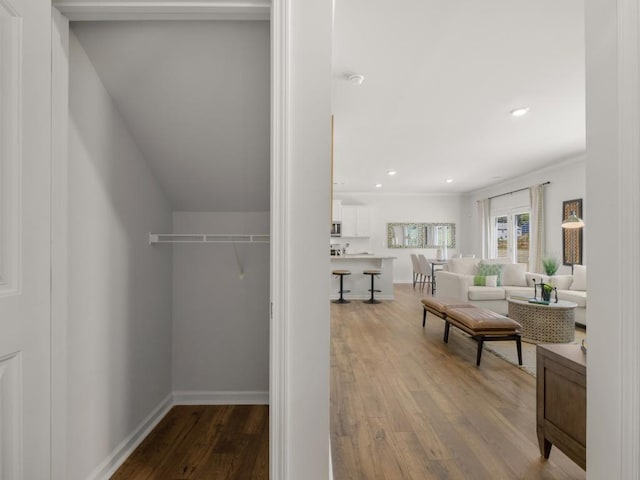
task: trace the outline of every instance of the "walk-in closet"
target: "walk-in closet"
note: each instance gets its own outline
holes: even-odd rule
[[[270,182],[270,30],[269,20],[245,21],[136,21],[72,22],[69,34],[68,78],[69,84],[68,164],[58,167],[59,183],[66,193],[53,197],[65,205],[62,215],[68,238],[67,250],[66,395],[67,479],[101,478],[125,458],[173,406],[206,404],[267,405],[269,400]]]

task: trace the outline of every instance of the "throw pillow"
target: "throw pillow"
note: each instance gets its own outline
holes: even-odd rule
[[[503,270],[502,283],[503,285],[510,286],[526,287],[527,285],[525,275],[527,264],[525,263],[516,263],[514,264],[504,264]]]
[[[537,285],[538,284],[542,281],[544,283],[549,283],[550,279],[550,277],[546,275],[527,272],[525,275],[526,281],[526,285],[533,288],[534,286],[534,281]]]
[[[556,287],[559,290],[569,290],[571,285],[573,281],[573,276],[569,275],[554,275],[549,278],[549,283]]]
[[[449,272],[468,275],[477,275],[477,268],[478,260],[471,258],[453,258],[448,261],[447,268]]]
[[[570,287],[570,290],[584,291],[588,290],[587,289],[586,266],[582,265],[573,265],[573,282]]]
[[[497,279],[498,279],[497,275],[487,276],[476,275],[475,277],[474,275],[474,286],[479,286],[496,287],[497,285]]]
[[[502,286],[502,282],[503,268],[504,264],[488,264],[483,262],[479,264],[478,271],[478,275],[483,276],[497,276],[497,286]]]

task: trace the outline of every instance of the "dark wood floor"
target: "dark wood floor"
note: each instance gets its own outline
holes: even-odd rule
[[[421,292],[412,290],[410,284],[395,287],[395,300],[372,306],[358,301],[342,305],[332,304],[331,387],[331,439],[334,476],[336,480],[357,479],[474,479],[585,479],[587,474],[554,447],[549,462],[540,457],[536,434],[535,403],[535,378],[488,352],[484,354],[480,368],[475,366],[476,344],[470,339],[454,334],[446,346],[442,341],[444,321],[429,315],[426,329],[422,328]]]
[[[177,406],[173,408],[111,478],[117,480],[224,480],[264,480],[269,478],[269,441],[268,406]]]

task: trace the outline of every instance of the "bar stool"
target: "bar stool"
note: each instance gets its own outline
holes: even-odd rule
[[[351,275],[351,271],[347,270],[341,270],[337,269],[332,271],[332,274],[340,277],[340,288],[339,292],[340,296],[339,299],[333,301],[333,303],[337,303],[341,304],[346,303],[350,303],[349,300],[344,299],[343,294],[351,292],[348,290],[344,290],[343,285],[343,280],[345,275]]]
[[[379,276],[381,272],[380,270],[368,269],[370,270],[364,270],[362,274],[371,276],[371,288],[368,290],[371,292],[371,296],[369,300],[364,301],[364,303],[373,304],[382,303],[374,298],[374,293],[382,291],[374,288],[374,277]]]

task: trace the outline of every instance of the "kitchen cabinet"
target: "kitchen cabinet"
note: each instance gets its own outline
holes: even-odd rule
[[[367,206],[343,205],[341,210],[342,232],[342,237],[370,237],[370,208]]]
[[[342,201],[340,200],[333,200],[332,203],[332,222],[340,222],[341,220],[341,215]]]

